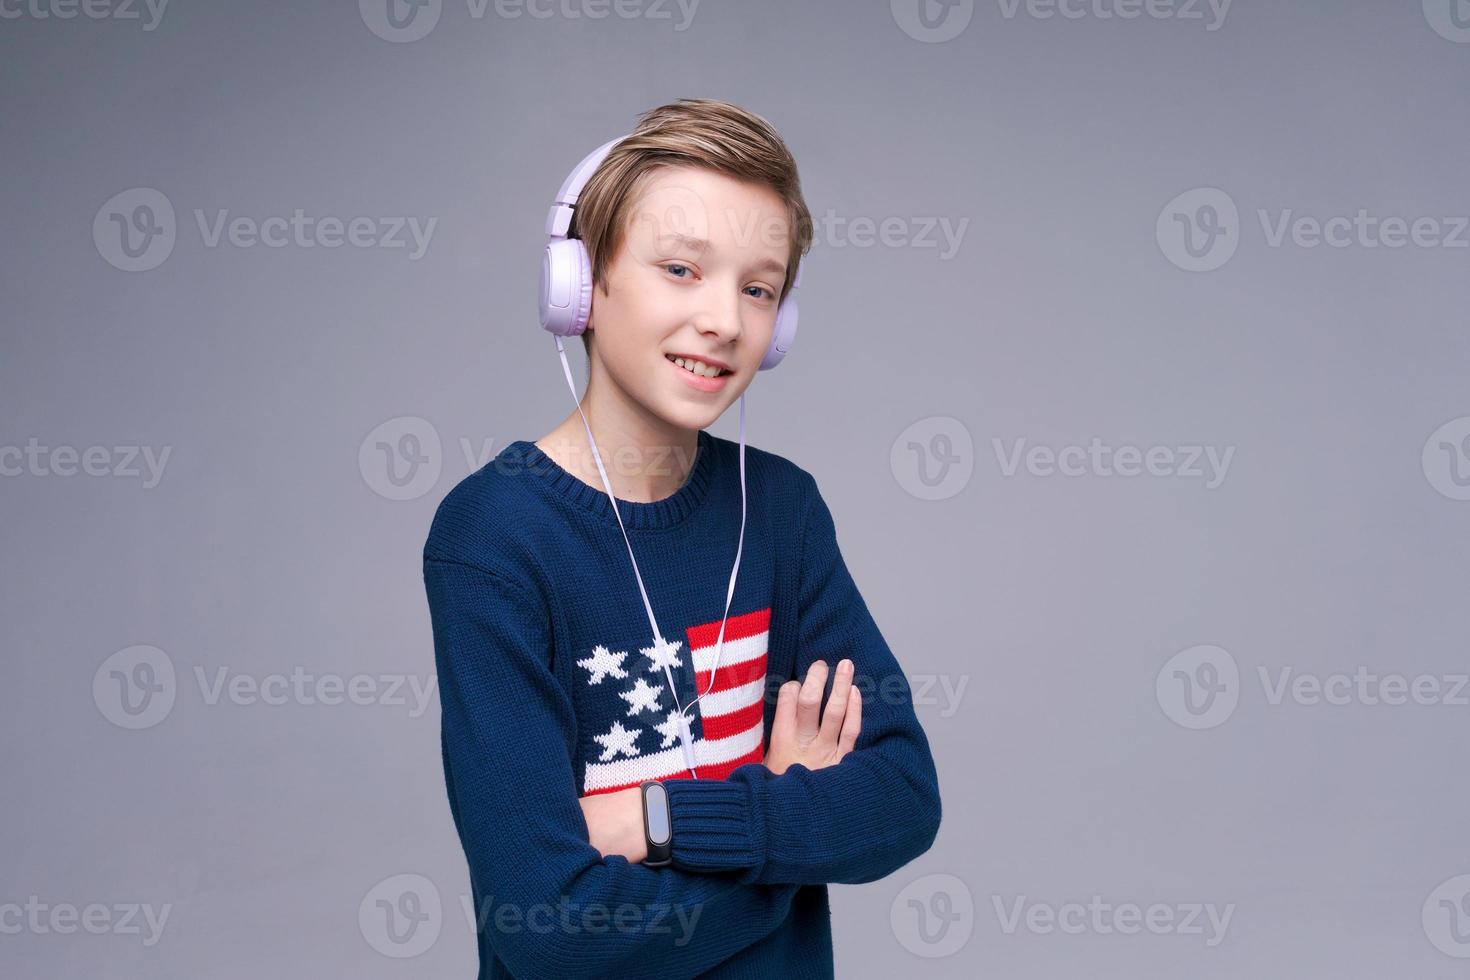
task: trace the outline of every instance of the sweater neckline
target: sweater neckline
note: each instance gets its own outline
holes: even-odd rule
[[[670,496],[651,502],[636,502],[618,498],[618,510],[627,528],[655,529],[674,526],[689,517],[707,496],[714,467],[713,438],[704,428],[697,432],[697,445],[694,463],[683,485]],[[617,522],[605,488],[588,484],[565,469],[530,440],[517,440],[508,447],[547,488],[574,505],[615,526]]]

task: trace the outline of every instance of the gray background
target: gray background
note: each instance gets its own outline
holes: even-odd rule
[[[256,681],[291,672],[426,685],[434,664],[418,556],[437,502],[485,453],[546,432],[572,408],[553,346],[532,312],[546,206],[570,165],[651,107],[684,95],[729,99],[769,118],[790,141],[814,216],[898,221],[886,244],[820,225],[803,282],[801,333],[792,357],[750,389],[749,439],[816,474],[859,587],[910,678],[935,688],[918,710],[939,763],[945,818],[933,850],[879,883],[831,887],[838,975],[1151,978],[1464,976],[1470,909],[1449,914],[1466,891],[1465,705],[1272,702],[1257,673],[1452,675],[1466,670],[1466,503],[1449,456],[1469,427],[1466,247],[1272,246],[1257,216],[1464,217],[1470,31],[1444,30],[1449,2],[1236,2],[1225,17],[1064,18],[990,2],[948,11],[971,20],[948,41],[925,40],[910,3],[701,3],[682,31],[680,8],[641,6],[633,17],[509,16],[445,0],[433,30],[413,42],[385,40],[353,2],[253,4],[173,0],[160,20],[45,16],[7,4],[0,28],[4,147],[0,447],[105,447],[171,449],[162,477],[68,475],[64,457],[1,479],[4,775],[0,902],[86,905],[172,907],[161,938],[32,927],[0,931],[0,971],[8,977],[415,977],[472,975],[474,942],[460,905],[469,881],[443,792],[437,704],[361,704],[206,695],[220,672]],[[437,220],[428,248],[207,245],[194,217],[292,215]],[[1060,448],[1097,439],[1110,446],[1235,448],[1227,476],[1211,490],[1203,477],[1003,470],[992,440]],[[1234,906],[1226,934],[1004,928],[1015,902],[1056,908],[1098,896],[1103,903]],[[1233,256],[1213,271],[1186,271],[1158,221],[1177,194],[1217,187],[1238,207]],[[160,191],[176,212],[169,255],[140,272],[120,270],[118,240],[89,230],[138,187]],[[1199,730],[1177,720],[1171,657],[1215,644],[1238,665],[1234,712]],[[441,896],[439,936],[412,958],[380,953],[373,896],[407,881]],[[110,673],[140,645],[172,675],[172,708],[138,729],[122,725]],[[406,500],[375,446],[429,428],[441,441]],[[954,464],[930,500],[909,443],[944,450]],[[969,221],[957,251],[921,244],[925,220]],[[929,913],[957,911],[937,943],[919,938],[911,896]],[[712,430],[735,439],[733,409]]]

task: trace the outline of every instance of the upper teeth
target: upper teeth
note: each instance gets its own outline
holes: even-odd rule
[[[699,375],[712,378],[721,374],[723,370],[700,361],[671,356],[671,360],[678,365],[690,371]]]

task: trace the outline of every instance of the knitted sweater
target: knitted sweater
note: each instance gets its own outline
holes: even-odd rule
[[[929,849],[942,816],[936,770],[903,673],[850,576],[837,544],[833,519],[810,474],[778,455],[746,446],[748,512],[741,562],[718,664],[713,660],[741,523],[738,445],[700,430],[694,465],[683,487],[662,501],[618,503],[665,644],[655,646],[627,550],[606,494],[565,471],[530,441],[516,441],[450,491],[435,514],[422,557],[442,706],[442,759],[450,809],[469,864],[482,978],[667,977],[832,977],[834,968],[827,883],[864,883],[884,877]],[[814,771],[797,764],[778,777],[761,764],[779,688],[821,658],[831,667],[850,657],[863,699],[862,729],[854,749],[839,764]],[[633,786],[657,778],[668,788],[673,822],[673,866],[652,869],[591,847],[579,797]],[[663,664],[669,664],[681,707],[712,688],[689,712],[696,772],[688,771]]]

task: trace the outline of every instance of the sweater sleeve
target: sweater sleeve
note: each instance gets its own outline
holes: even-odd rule
[[[673,867],[703,873],[734,871],[736,880],[749,883],[865,883],[886,876],[926,851],[936,838],[941,817],[937,774],[926,737],[915,716],[909,684],[873,619],[848,570],[837,544],[833,519],[810,474],[802,471],[808,490],[800,568],[797,679],[803,679],[812,662],[824,659],[831,670],[845,656],[854,661],[853,681],[863,693],[861,732],[854,748],[836,765],[813,771],[797,763],[778,777],[759,762],[740,766],[723,781],[692,779],[667,780],[673,828]]]
[[[509,574],[426,555],[423,568],[432,626],[442,709],[441,740],[449,798],[477,896],[486,906],[484,931],[494,952],[518,978],[689,976],[703,972],[771,933],[786,918],[796,886],[753,887],[725,877],[649,868],[614,854],[605,859],[592,847],[575,786],[572,749],[576,724],[572,702],[549,668],[550,621],[544,600]],[[497,913],[507,905],[516,914],[497,921]],[[587,910],[601,908],[600,919],[582,919]],[[641,913],[631,927],[629,905]]]

